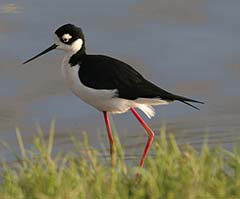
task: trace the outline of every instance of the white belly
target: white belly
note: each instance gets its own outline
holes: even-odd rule
[[[67,56],[63,59],[62,68],[62,73],[65,80],[67,84],[73,93],[84,101],[97,109],[101,111],[105,111],[115,113],[122,113],[128,111],[132,107],[136,107],[143,111],[149,118],[153,117],[155,113],[152,105],[168,104],[168,102],[157,98],[151,99],[147,99],[139,98],[135,100],[129,100],[117,97],[117,89],[111,90],[99,89],[95,89],[87,87],[80,81],[78,73],[79,69],[82,66],[77,65],[73,66],[74,67],[70,66],[68,62],[69,58]]]
[[[65,80],[67,84],[73,93],[80,98],[85,102],[91,105],[97,109],[101,111],[106,111],[115,113],[119,113],[126,112],[131,106],[131,102],[132,101],[123,99],[116,97],[117,95],[117,90],[115,89],[113,90],[95,89],[87,87],[80,81],[78,73],[79,69],[80,66],[78,65],[72,67],[67,63],[63,62],[62,67],[62,73]]]

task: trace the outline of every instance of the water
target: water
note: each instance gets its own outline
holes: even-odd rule
[[[36,134],[35,122],[40,123],[46,131],[52,118],[57,118],[57,126],[55,144],[55,150],[61,149],[66,150],[72,147],[68,134],[72,133],[81,139],[80,135],[82,131],[88,132],[91,144],[99,148],[99,134],[103,136],[103,141],[107,144],[102,114],[85,104],[73,95],[67,88],[61,76],[60,67],[63,52],[53,52],[23,67],[21,63],[47,47],[53,42],[53,33],[57,27],[65,23],[71,22],[82,27],[86,37],[88,52],[113,56],[129,63],[155,83],[168,90],[185,96],[204,101],[206,105],[200,106],[201,111],[197,111],[180,103],[175,103],[169,106],[156,107],[156,116],[150,121],[146,118],[159,136],[159,129],[167,123],[168,133],[173,131],[180,144],[190,143],[199,148],[207,132],[211,145],[221,143],[227,148],[231,148],[232,141],[238,141],[240,134],[240,92],[239,88],[240,82],[240,15],[239,11],[240,1],[232,0],[227,1],[221,0],[169,0],[129,1],[125,0],[116,2],[108,0],[98,1],[59,0],[51,1],[44,0],[40,1],[20,0],[9,4],[9,1],[1,0],[0,7],[0,140],[8,142],[12,146],[16,146],[15,126],[20,126],[25,144],[29,147],[31,146],[32,136]],[[120,115],[115,115],[113,119],[122,141],[127,148],[142,148],[146,140],[146,135],[130,113]],[[9,160],[14,159],[6,148],[0,146],[1,153]]]

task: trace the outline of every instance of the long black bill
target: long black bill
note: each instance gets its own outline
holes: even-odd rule
[[[54,44],[53,45],[43,51],[30,59],[24,62],[23,64],[25,64],[31,61],[44,54],[45,54],[50,51],[56,49],[58,45]]]

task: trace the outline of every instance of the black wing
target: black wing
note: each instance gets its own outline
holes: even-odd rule
[[[113,58],[107,56],[99,55],[86,55],[84,59],[80,62],[79,77],[82,83],[87,86],[96,89],[118,89],[118,97],[133,100],[139,98],[159,98],[163,100],[170,101],[178,100],[192,106],[186,102],[192,102],[201,103],[201,102],[183,97],[172,94],[160,88],[147,80],[139,73],[129,65],[123,62]]]

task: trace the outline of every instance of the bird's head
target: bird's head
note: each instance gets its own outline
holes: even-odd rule
[[[55,32],[54,44],[40,53],[28,60],[23,63],[24,64],[25,64],[35,59],[40,56],[49,52],[55,49],[64,50],[64,51],[73,55],[81,51],[81,52],[85,53],[85,43],[84,36],[82,32],[81,28],[71,24],[65,24],[57,29]]]

